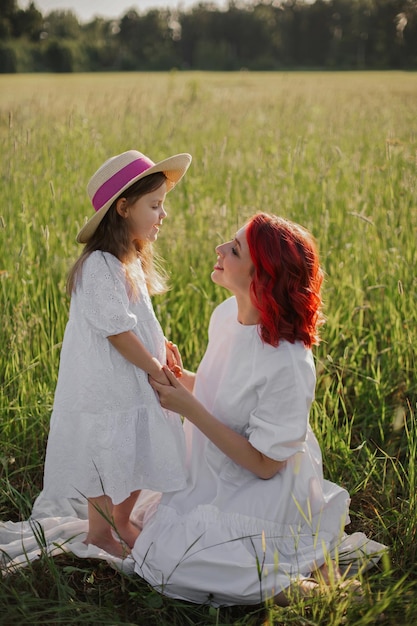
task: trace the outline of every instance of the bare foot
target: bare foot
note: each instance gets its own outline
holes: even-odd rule
[[[332,584],[338,583],[342,578],[342,576],[339,569],[334,561],[330,561],[330,566],[326,562],[320,567],[312,572],[311,577],[319,583],[329,586]]]
[[[337,589],[342,595],[346,596],[348,595],[353,601],[358,602],[362,600],[364,596],[363,590],[360,581],[354,578],[343,578],[339,569],[334,561],[330,561],[330,564],[324,564],[312,573],[312,578],[317,581],[319,587],[325,588],[325,587]]]
[[[365,598],[364,591],[361,584],[359,580],[354,578],[348,578],[340,583],[338,586],[341,591],[344,595],[348,596],[351,601],[357,603],[362,602]]]
[[[119,522],[116,527],[118,535],[130,548],[133,548],[136,540],[140,533],[140,529],[131,522],[129,521],[123,524]]]
[[[316,596],[320,594],[320,586],[315,579],[309,578],[295,581],[286,589],[274,597],[274,602],[280,606],[288,606],[293,602],[307,599]]]
[[[123,559],[127,557],[130,553],[130,549],[128,547],[112,537],[111,538],[103,537],[91,537],[88,534],[84,542],[87,546],[91,544],[106,551],[108,553],[119,558]]]

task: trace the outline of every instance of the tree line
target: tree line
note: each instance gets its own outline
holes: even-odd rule
[[[316,0],[310,3],[303,0],[230,0],[225,10],[203,1],[187,10],[153,9],[140,13],[131,9],[115,21],[98,18],[82,24],[72,11],[52,11],[43,15],[32,1],[26,9],[20,8],[15,0],[0,0],[0,73],[25,72],[132,71],[164,71],[173,69],[233,71],[237,70],[324,69],[417,69],[417,0]]]

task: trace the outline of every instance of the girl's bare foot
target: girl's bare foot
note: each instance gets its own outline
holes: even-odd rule
[[[127,557],[130,553],[130,548],[120,542],[112,537],[110,538],[97,536],[93,537],[88,534],[84,542],[87,545],[93,544],[93,545],[104,550],[108,553],[119,558],[123,559]]]
[[[127,521],[127,522],[122,524],[119,522],[116,529],[119,537],[132,549],[136,540],[140,533],[140,529],[131,522]]]

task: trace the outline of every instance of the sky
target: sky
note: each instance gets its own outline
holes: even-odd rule
[[[44,14],[54,10],[72,10],[77,16],[80,22],[85,22],[90,20],[95,16],[99,16],[108,19],[117,18],[125,14],[131,7],[139,12],[145,12],[152,8],[179,8],[184,10],[199,3],[199,0],[34,0],[35,6]],[[211,0],[213,4],[218,5],[219,7],[227,5],[226,0]],[[17,4],[22,8],[27,8],[30,2],[22,0]]]

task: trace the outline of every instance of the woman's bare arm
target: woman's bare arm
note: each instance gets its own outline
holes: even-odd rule
[[[286,461],[279,461],[269,458],[253,447],[247,439],[221,422],[207,410],[192,394],[187,388],[178,381],[168,368],[163,368],[170,384],[161,384],[151,378],[150,382],[153,388],[158,392],[162,406],[182,415],[194,424],[226,455],[236,463],[252,472],[261,479],[270,479],[285,466]]]

